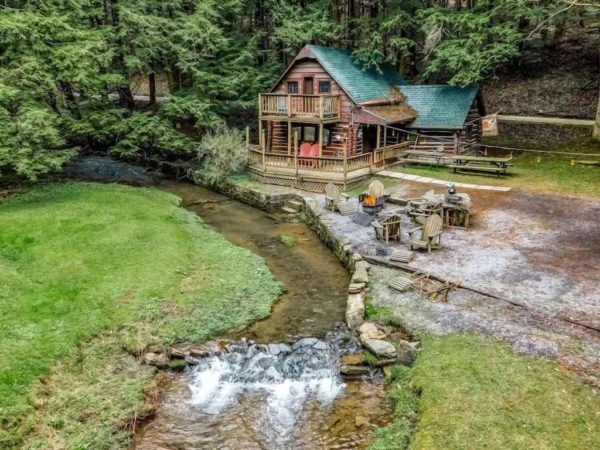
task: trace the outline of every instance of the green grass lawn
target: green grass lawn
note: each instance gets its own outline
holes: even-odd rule
[[[115,185],[69,183],[42,186],[11,198],[0,205],[0,386],[0,448],[17,447],[25,435],[30,442],[29,448],[112,449],[128,441],[129,433],[122,427],[144,402],[144,390],[154,374],[128,354],[148,344],[164,345],[183,340],[202,341],[218,333],[267,316],[282,287],[272,276],[261,258],[228,242],[224,237],[204,226],[195,215],[178,207],[179,198],[161,191]],[[35,382],[40,377],[47,377],[44,383]]]
[[[555,363],[519,355],[503,342],[473,334],[456,334],[445,336],[423,336],[422,350],[413,368],[394,381],[393,398],[397,405],[396,419],[389,427],[381,429],[371,450],[387,450],[408,448],[410,424],[410,413],[418,409],[419,416],[417,429],[410,446],[414,450],[488,449],[493,450],[554,449],[585,450],[600,448],[600,401],[592,388],[581,383],[561,371]],[[415,392],[421,393],[418,402]]]
[[[571,159],[592,160],[600,160],[600,145],[590,140],[583,140],[579,142],[543,142],[528,140],[513,140],[506,138],[486,138],[484,142],[490,145],[561,152],[568,152],[597,154],[597,157],[576,157],[568,155],[525,153],[514,156],[514,167],[510,168],[508,176],[500,178],[494,176],[458,173],[454,174],[451,169],[420,166],[396,167],[392,170],[451,181],[485,185],[501,186],[568,195],[600,197],[600,166],[593,167],[580,165],[571,166]]]

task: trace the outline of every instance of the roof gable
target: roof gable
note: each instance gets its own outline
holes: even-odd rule
[[[349,50],[330,47],[308,45],[306,46],[317,60],[336,82],[348,95],[354,103],[359,104],[367,101],[379,99],[393,96],[392,85],[406,85],[406,81],[390,64],[385,64],[380,67],[381,73],[374,68],[363,70],[352,56]]]
[[[410,124],[410,128],[429,128],[458,129],[463,127],[478,90],[479,86],[475,85],[464,88],[442,85],[399,85],[399,89],[407,98],[408,103],[413,109],[417,111],[418,116],[414,122]]]

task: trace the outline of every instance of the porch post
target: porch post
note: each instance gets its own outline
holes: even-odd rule
[[[324,116],[324,109],[323,111],[324,102],[324,98],[321,94],[319,97],[319,116],[322,120]]]
[[[457,155],[458,155],[458,137],[456,131],[453,135],[454,141],[454,154]]]
[[[381,147],[386,147],[387,145],[387,125],[384,125],[384,129],[383,146]]]
[[[376,144],[376,148],[377,150],[380,146],[380,139],[381,129],[380,125],[377,125],[377,135]]]
[[[294,132],[294,163],[296,178],[298,177],[298,131]]]
[[[321,122],[319,126],[319,157],[323,156],[322,155],[323,139],[323,123]]]
[[[292,144],[291,139],[292,135],[291,128],[291,121],[288,121],[287,139],[288,147],[288,157],[291,153]]]
[[[344,185],[344,189],[346,189],[347,181],[347,174],[348,170],[347,163],[347,139],[343,141],[343,173]]]
[[[250,130],[249,126],[247,126],[245,132],[246,130],[246,149],[249,150],[250,142]]]
[[[262,127],[262,122],[261,120],[260,137],[261,135],[262,147],[262,156],[263,172],[266,172],[266,154],[265,156],[266,150],[266,138],[265,131]]]

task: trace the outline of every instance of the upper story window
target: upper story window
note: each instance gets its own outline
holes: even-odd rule
[[[287,85],[287,90],[288,94],[298,94],[299,90],[298,89],[298,82],[288,82]]]
[[[319,81],[319,93],[330,93],[331,91],[331,82],[329,81]]]

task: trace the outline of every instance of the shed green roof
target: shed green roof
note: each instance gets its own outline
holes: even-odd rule
[[[374,68],[363,69],[352,56],[349,50],[323,46],[309,45],[307,46],[324,68],[351,98],[357,104],[386,97],[392,97],[392,85],[405,85],[406,81],[390,64],[380,65],[380,71]]]
[[[411,128],[421,128],[458,129],[463,127],[472,104],[478,91],[479,87],[475,85],[464,88],[460,88],[446,85],[398,85],[399,89],[407,97],[407,101],[410,106],[418,112],[418,116],[416,120],[408,125]]]

